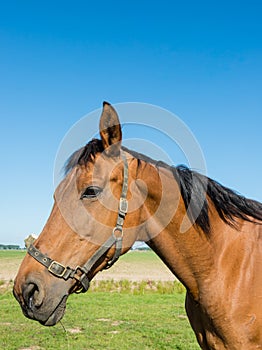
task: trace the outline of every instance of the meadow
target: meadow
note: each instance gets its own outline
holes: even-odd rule
[[[166,350],[170,349],[193,350],[199,348],[186,316],[184,307],[185,289],[179,282],[172,280],[167,281],[147,279],[142,280],[122,279],[112,278],[107,280],[103,279],[94,280],[89,291],[85,294],[69,296],[66,313],[62,321],[53,327],[43,327],[39,323],[29,320],[24,317],[18,304],[12,296],[12,281],[0,281],[0,349],[13,350],[72,350],[76,349],[83,350],[96,350],[100,349],[115,350]],[[142,269],[149,265],[153,265],[155,269],[159,263],[158,258],[151,252],[130,252],[118,262],[120,271],[122,264],[126,270],[130,262],[132,266],[140,265]],[[0,271],[1,264],[6,266],[14,261],[19,262],[24,255],[20,252],[0,252]]]

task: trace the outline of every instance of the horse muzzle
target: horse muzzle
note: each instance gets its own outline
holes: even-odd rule
[[[69,293],[65,292],[65,288],[61,288],[62,286],[56,283],[48,287],[48,294],[45,288],[45,284],[39,279],[32,277],[28,278],[22,283],[17,280],[15,282],[13,290],[13,294],[19,303],[22,309],[23,313],[26,317],[39,322],[43,325],[48,326],[52,326],[56,324],[61,320],[64,315],[66,307],[66,303]]]

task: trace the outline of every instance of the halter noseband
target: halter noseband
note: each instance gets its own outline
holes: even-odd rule
[[[50,258],[46,255],[42,253],[32,244],[28,247],[28,253],[36,260],[47,268],[50,273],[59,278],[62,278],[67,281],[69,278],[76,279],[81,285],[80,289],[77,290],[76,293],[85,292],[88,290],[90,282],[88,276],[88,274],[99,259],[115,244],[115,252],[113,257],[103,269],[108,269],[117,261],[121,254],[122,249],[123,231],[123,226],[128,207],[127,195],[128,187],[128,163],[125,154],[121,151],[121,156],[124,164],[122,192],[119,202],[118,214],[116,226],[113,229],[112,234],[109,238],[94,254],[83,266],[78,266],[74,269],[70,267],[66,267],[58,262]],[[120,234],[120,237],[116,236],[117,230]]]

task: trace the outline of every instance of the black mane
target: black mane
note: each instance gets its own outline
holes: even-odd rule
[[[223,221],[232,226],[236,226],[236,218],[252,222],[262,221],[262,203],[247,198],[211,179],[182,165],[176,167],[170,166],[163,162],[154,160],[149,157],[123,147],[121,148],[135,157],[138,161],[138,166],[144,161],[153,164],[158,168],[163,167],[170,170],[173,174],[180,187],[181,194],[190,219],[207,234],[211,231],[209,216],[208,200],[207,197],[211,200],[219,216]],[[103,148],[101,140],[93,139],[85,146],[73,153],[65,164],[65,173],[68,173],[71,169],[77,165],[82,165],[92,160],[96,154],[102,152]]]
[[[236,219],[237,218],[252,222],[257,221],[262,221],[262,204],[254,200],[248,199],[232,190],[209,178],[187,168],[183,166],[179,166],[173,169],[174,176],[178,178],[180,185],[181,194],[187,209],[189,208],[189,215],[205,233],[210,233],[210,222],[208,212],[208,208],[207,195],[214,205],[221,219],[228,224],[237,228]],[[202,204],[202,208],[198,207]]]
[[[144,161],[152,164],[159,168],[163,167],[170,170],[173,174],[180,187],[180,191],[191,222],[194,223],[203,230],[206,234],[210,233],[211,227],[210,228],[209,212],[207,195],[212,202],[221,219],[228,224],[237,228],[236,219],[237,218],[252,222],[262,221],[262,203],[249,199],[222,185],[218,182],[196,172],[183,165],[175,166],[177,167],[171,166],[161,161],[156,161],[142,154],[123,148],[124,150],[128,152],[140,161]]]

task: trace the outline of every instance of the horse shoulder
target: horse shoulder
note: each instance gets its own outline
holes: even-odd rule
[[[246,349],[262,349],[262,267],[262,226],[244,222],[239,232],[228,226],[224,234],[224,240],[217,249],[221,252],[216,251],[217,259],[212,273],[202,286],[200,295],[200,299],[196,301],[188,294],[186,300],[186,309],[191,325],[195,332],[199,343],[203,349]]]

